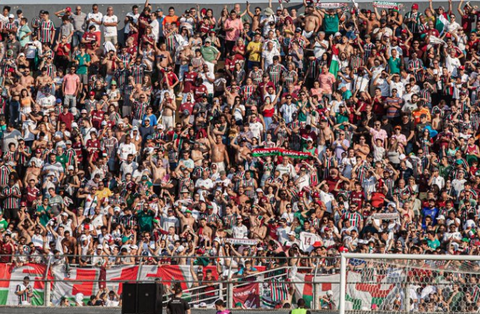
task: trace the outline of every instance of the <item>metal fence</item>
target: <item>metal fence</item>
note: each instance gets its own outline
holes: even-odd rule
[[[305,258],[294,257],[224,256],[170,256],[169,258],[173,263],[182,261],[186,264],[152,264],[150,257],[124,255],[120,258],[135,258],[137,265],[111,265],[103,268],[90,264],[81,268],[78,264],[64,264],[59,262],[73,256],[51,257],[43,264],[0,263],[0,268],[11,267],[5,271],[15,276],[0,278],[0,286],[10,287],[10,291],[23,280],[23,275],[32,273],[31,267],[37,266],[39,274],[34,275],[32,281],[37,287],[38,296],[43,298],[43,303],[38,300],[37,305],[49,305],[58,303],[58,296],[63,294],[73,302],[76,291],[84,291],[80,289],[75,290],[75,286],[92,286],[94,293],[98,293],[103,285],[120,292],[122,284],[126,282],[150,282],[158,279],[166,288],[165,302],[170,297],[172,287],[176,282],[184,287],[184,296],[193,308],[210,308],[217,299],[223,299],[229,308],[270,308],[287,306],[295,300],[295,295],[302,297],[302,291],[298,292],[299,286],[311,285],[313,292],[321,291],[321,283],[312,282],[312,278],[340,273],[339,257]],[[184,273],[181,279],[167,273],[145,278],[144,273],[156,268],[166,268],[166,272],[179,269]],[[110,273],[121,272],[130,268],[135,268],[135,278],[118,276],[113,279]],[[202,279],[198,274],[204,274],[208,269],[215,273],[214,280],[207,280],[204,275]],[[321,309],[319,299],[314,297],[310,305],[312,309]],[[79,277],[78,273],[100,274],[91,278]],[[12,304],[11,295],[3,304],[0,290],[0,305]],[[254,269],[246,270],[245,265],[246,261],[251,262]],[[201,258],[207,259],[203,265],[198,265]],[[81,257],[94,259],[99,257],[93,255]],[[190,266],[190,259],[195,260],[195,265]],[[91,295],[85,294],[85,303]],[[66,277],[61,274],[72,272]],[[194,272],[196,276],[192,275],[190,271]],[[310,279],[304,280],[308,275]],[[294,276],[301,273],[300,277]],[[20,260],[16,256],[15,261]]]

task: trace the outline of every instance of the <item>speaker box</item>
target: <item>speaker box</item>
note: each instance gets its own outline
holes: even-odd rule
[[[162,314],[162,285],[158,283],[123,283],[123,289],[122,314]]]

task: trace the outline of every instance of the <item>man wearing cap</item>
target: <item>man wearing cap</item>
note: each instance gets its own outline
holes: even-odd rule
[[[201,48],[200,50],[205,63],[208,67],[210,73],[215,73],[215,63],[216,65],[219,58],[220,58],[221,54],[216,47],[213,46],[212,43],[211,39],[207,37],[205,40],[204,44]]]
[[[418,11],[419,7],[417,3],[414,3],[411,7],[411,11],[410,11],[405,14],[404,21],[403,21],[407,26],[411,33],[416,37],[417,40],[420,32],[420,18],[423,14],[424,13]]]

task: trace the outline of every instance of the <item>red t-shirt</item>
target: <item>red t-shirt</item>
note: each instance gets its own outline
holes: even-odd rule
[[[196,72],[187,72],[183,74],[185,75],[184,76],[183,80],[184,84],[184,88],[183,92],[186,93],[192,92],[194,88],[194,83],[198,75]]]
[[[97,41],[97,35],[95,33],[85,32],[82,38],[88,42],[86,43],[85,44],[86,48],[88,49],[92,49],[92,45],[91,42],[96,41]]]
[[[66,125],[66,129],[70,131],[71,131],[71,127],[72,123],[74,120],[74,116],[69,112],[66,113],[68,114],[61,113],[59,114],[58,119],[60,122],[64,122]]]

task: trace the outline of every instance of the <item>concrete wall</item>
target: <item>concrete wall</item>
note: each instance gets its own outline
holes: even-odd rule
[[[60,19],[56,18],[53,13],[70,5],[74,10],[75,3],[70,0],[62,1],[61,5],[57,0],[55,4],[49,3],[53,0],[36,1],[32,0],[22,1],[19,6],[19,1],[7,0],[0,3],[0,8],[4,5],[11,5],[13,13],[20,8],[23,10],[25,16],[30,19],[35,16],[37,16],[40,9],[49,11],[57,27],[61,24]],[[121,22],[119,28],[123,28],[123,19],[128,11],[131,11],[132,4],[137,4],[142,7],[144,3],[137,0],[132,1],[104,0],[89,0],[81,2],[83,12],[88,13],[91,9],[91,3],[98,3],[100,12],[105,13],[108,6],[113,6],[116,14]],[[225,4],[229,4],[229,9],[233,9],[233,3],[242,3],[242,11],[245,7],[245,0],[205,0],[200,2],[200,8],[211,8],[214,12],[214,16],[218,18],[222,9]],[[170,6],[174,6],[176,10],[177,15],[181,15],[186,10],[197,5],[190,0],[178,0],[173,2],[151,2],[153,9],[162,8],[165,13]],[[372,10],[371,1],[363,0],[356,0],[360,8],[368,8]],[[288,8],[298,8],[303,13],[302,4],[297,1],[283,5]],[[252,5],[251,11],[253,7],[258,6],[265,8],[268,4],[263,0],[251,1]],[[403,14],[409,11],[413,1],[400,1],[405,5],[401,12]],[[434,1],[434,9],[441,5],[448,8],[448,2],[444,1]],[[419,7],[421,11],[428,7],[428,1],[418,2]],[[454,13],[458,16],[457,9],[458,2],[453,2]],[[275,9],[278,5],[277,0],[272,0],[272,5]],[[336,2],[334,1],[326,0],[325,2]]]

